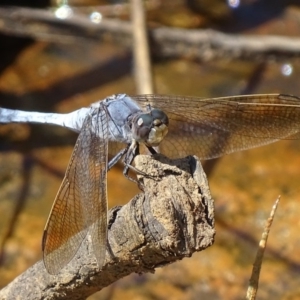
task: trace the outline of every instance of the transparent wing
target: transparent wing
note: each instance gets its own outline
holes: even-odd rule
[[[50,274],[56,274],[74,257],[80,246],[88,231],[91,233],[94,251],[100,268],[104,262],[107,236],[107,205],[106,184],[107,162],[107,120],[105,111],[100,107],[86,117],[72,154],[69,165],[62,183],[55,200],[44,231],[43,240],[43,256],[45,267]]]
[[[190,154],[195,154],[203,159],[209,159],[217,157],[237,151],[251,148],[274,142],[281,139],[290,138],[300,138],[300,98],[288,95],[272,94],[266,95],[252,95],[216,98],[206,98],[160,95],[145,95],[133,96],[132,98],[144,109],[149,103],[152,108],[157,108],[162,110],[169,116],[169,133],[160,145],[160,151],[165,154],[171,157],[178,157]]]
[[[91,194],[92,203],[90,203],[93,211],[87,210],[88,216],[92,215],[91,226],[91,233],[93,248],[98,264],[99,268],[102,268],[105,260],[107,237],[107,175],[108,153],[108,116],[105,109],[98,110],[98,113],[95,131],[97,138],[93,139],[91,150],[93,159],[91,165],[93,181],[89,181],[90,186],[89,190]],[[98,140],[96,140],[100,138],[100,144]]]

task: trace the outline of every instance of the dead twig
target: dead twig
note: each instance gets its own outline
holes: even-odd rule
[[[22,274],[0,291],[0,299],[29,299],[82,299],[111,284],[117,280],[131,273],[155,272],[155,269],[190,256],[196,251],[201,251],[213,244],[215,231],[213,204],[206,178],[199,161],[192,157],[179,160],[170,160],[158,154],[155,159],[149,156],[137,156],[136,161],[137,168],[151,176],[151,178],[143,177],[139,179],[144,188],[144,193],[137,195],[126,205],[112,209],[109,215],[109,226],[108,245],[105,264],[102,270],[98,269],[88,237],[84,242],[73,260],[56,276],[49,275],[46,271],[42,262],[37,263]]]
[[[285,60],[288,58],[300,56],[300,38],[294,37],[227,34],[211,30],[192,30],[164,27],[159,28],[149,29],[149,34],[152,43],[150,48],[153,54],[159,57],[188,57],[193,59],[206,60],[210,60],[218,58],[256,60],[264,60],[268,59],[277,60]],[[130,49],[132,48],[132,26],[129,22],[118,20],[103,20],[98,24],[92,23],[87,17],[75,14],[68,19],[61,20],[56,18],[52,12],[43,10],[13,7],[0,7],[0,32],[16,36],[29,37],[50,42],[75,44],[79,42],[83,39],[86,42],[112,41]]]
[[[154,94],[152,75],[151,64],[149,50],[147,28],[144,9],[144,4],[142,0],[131,0],[131,15],[132,19],[133,41],[134,70],[134,75],[137,93],[138,94]]]
[[[270,230],[274,217],[280,198],[280,196],[279,195],[273,206],[269,217],[265,226],[256,256],[253,266],[250,282],[247,292],[246,299],[249,299],[254,300],[256,297],[257,291],[258,289],[260,272],[267,241]]]

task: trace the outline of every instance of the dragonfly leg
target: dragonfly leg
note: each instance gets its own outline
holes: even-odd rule
[[[138,174],[146,177],[151,177],[148,174],[142,171],[131,165],[127,165],[127,163],[124,168],[123,173],[128,179],[133,181],[136,182],[136,180],[135,179],[130,177],[128,174],[129,169],[134,171],[134,172]],[[125,174],[124,172],[125,170]]]
[[[130,144],[128,144],[126,148],[123,149],[119,152],[109,161],[107,169],[109,171],[121,158],[125,155],[129,148]]]
[[[135,156],[139,154],[139,145],[138,143],[134,141],[133,143],[127,145],[127,147],[118,152],[113,158],[109,161],[107,169],[109,171],[125,154],[124,162],[125,166],[123,172],[124,176],[130,180],[140,185],[140,184],[136,179],[128,175],[130,169],[134,171],[138,174],[145,176],[147,176],[147,174],[143,172],[142,172],[133,166],[131,164]]]
[[[138,142],[134,141],[130,144],[130,145],[124,159],[124,163],[125,165],[123,171],[124,176],[131,181],[135,182],[135,183],[139,184],[137,180],[129,175],[129,169],[133,169],[134,171],[138,170],[131,165],[131,164],[133,161],[135,157],[135,156],[139,154],[139,146]]]
[[[149,150],[152,155],[158,154],[157,153],[157,152],[153,147],[149,146],[146,145],[147,149]]]
[[[141,182],[130,176],[129,175],[129,170],[133,170],[136,173],[145,177],[149,177],[154,178],[154,177],[148,175],[147,173],[143,172],[135,167],[131,165],[135,157],[135,156],[139,154],[139,146],[138,142],[134,141],[133,141],[130,146],[128,150],[124,159],[124,162],[125,166],[123,172],[124,176],[130,180],[131,181],[137,183],[140,189],[143,190],[143,185]],[[157,152],[151,147],[148,147],[149,151],[153,154],[154,154]]]
[[[131,165],[125,164],[125,166],[123,172],[124,176],[129,180],[137,184],[140,190],[144,191],[144,184],[140,181],[134,178],[129,175],[129,169],[131,169],[135,171],[135,172],[140,174],[144,176],[150,176],[143,172],[142,172],[136,168]],[[144,174],[141,174],[142,173]]]

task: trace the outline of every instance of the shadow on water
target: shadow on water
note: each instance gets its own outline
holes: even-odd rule
[[[243,230],[239,227],[235,227],[231,225],[231,224],[227,222],[221,217],[220,216],[216,216],[216,224],[220,226],[222,229],[227,231],[238,240],[242,240],[252,247],[252,249],[256,249],[258,244],[258,240],[252,236],[249,232]],[[270,255],[275,259],[280,261],[285,264],[288,268],[291,268],[293,272],[298,272],[296,273],[300,274],[300,263],[297,261],[292,259],[287,255],[283,255],[281,251],[277,250],[271,246],[269,244],[266,250],[266,254]]]
[[[8,108],[43,111],[53,111],[53,107],[59,102],[65,99],[80,93],[84,93],[92,89],[108,83],[126,75],[131,71],[131,55],[127,53],[120,56],[114,56],[113,58],[91,68],[84,72],[75,75],[67,79],[64,79],[53,85],[40,91],[31,91],[28,93],[21,96],[8,93],[0,92],[1,105]],[[30,99],[30,103],[23,101],[19,101],[23,99]],[[43,98],[43,101],[39,100]]]
[[[14,233],[18,219],[20,214],[23,210],[25,206],[28,199],[28,193],[30,185],[32,172],[33,162],[30,156],[24,155],[22,163],[22,183],[19,190],[19,195],[16,200],[15,206],[14,206],[12,214],[11,214],[9,223],[7,225],[5,232],[2,237],[0,245],[0,268],[5,258],[5,249],[7,241],[11,238]]]
[[[270,0],[248,1],[232,1],[233,5],[231,9],[224,1],[192,0],[186,0],[186,3],[193,12],[198,13],[210,20],[210,25],[222,31],[230,33],[238,33],[256,28],[264,23],[269,22],[279,17],[284,13],[285,9],[292,5],[299,5],[299,0]]]

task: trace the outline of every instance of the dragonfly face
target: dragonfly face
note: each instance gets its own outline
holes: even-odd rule
[[[169,121],[167,115],[162,111],[157,109],[153,109],[148,113],[140,114],[133,119],[132,124],[132,130],[133,138],[138,142],[144,142],[147,146],[152,147],[158,146],[167,134],[168,132],[168,127]]]

